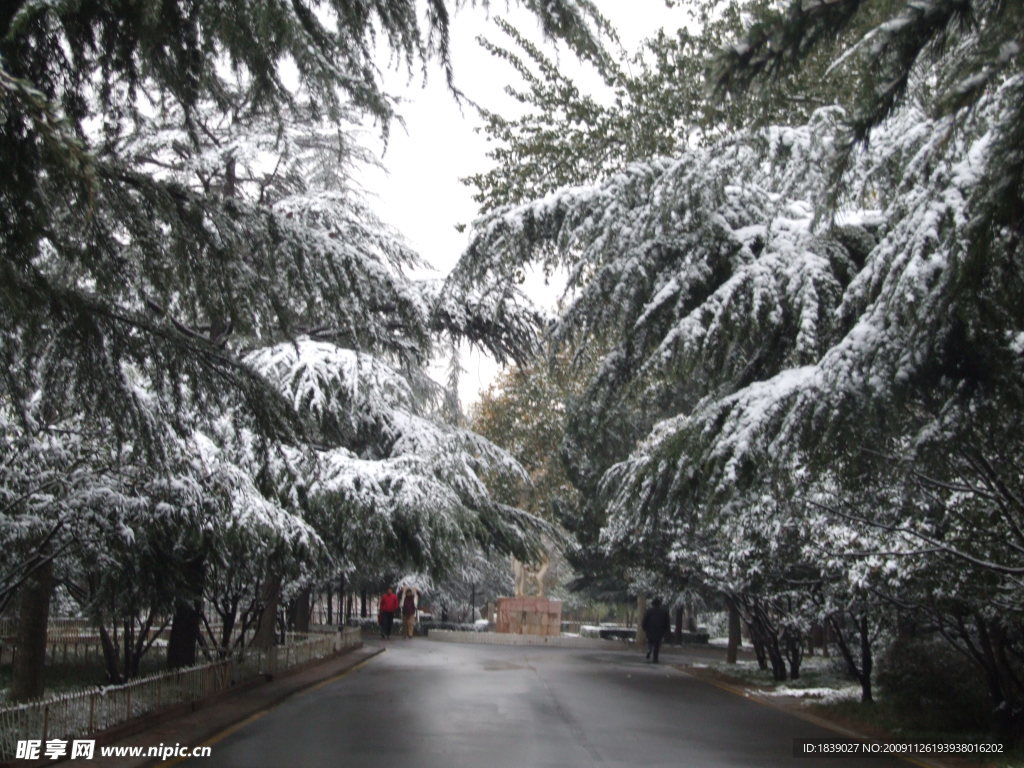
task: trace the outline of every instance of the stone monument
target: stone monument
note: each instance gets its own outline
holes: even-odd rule
[[[497,598],[496,632],[501,633],[547,636],[558,636],[561,632],[561,619],[562,601],[545,598],[543,579],[548,567],[547,559],[534,569],[514,559],[512,563],[515,577],[516,596]],[[538,596],[529,596],[525,594],[529,580],[536,584]]]

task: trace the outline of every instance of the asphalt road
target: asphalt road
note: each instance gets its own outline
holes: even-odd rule
[[[906,762],[877,758],[795,758],[793,739],[838,739],[836,735],[772,707],[759,704],[695,679],[668,664],[653,666],[631,653],[439,643],[420,638],[390,641],[385,652],[349,674],[290,699],[212,743],[212,756],[184,764],[206,768],[359,767],[401,766],[405,768],[523,768],[593,766],[699,766],[783,766],[787,768],[907,766]]]

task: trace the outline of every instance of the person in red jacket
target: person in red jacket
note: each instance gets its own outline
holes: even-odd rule
[[[379,622],[382,639],[390,639],[391,635],[394,618],[399,609],[399,600],[393,589],[389,587],[384,595],[381,596],[379,603]]]

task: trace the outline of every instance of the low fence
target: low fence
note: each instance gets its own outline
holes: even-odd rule
[[[48,638],[45,653],[45,665],[51,665],[70,662],[83,659],[102,658],[102,642],[99,636],[92,636],[82,635],[75,637],[63,637],[56,639]],[[15,643],[6,638],[0,638],[0,664],[12,664],[17,653],[17,647]]]
[[[87,658],[101,658],[103,654],[101,636],[97,628],[84,619],[55,619],[51,618],[48,625],[45,658],[45,664],[50,665]],[[17,653],[16,628],[12,619],[0,620],[0,664],[12,664]],[[157,638],[167,630],[158,628],[150,628],[149,639]]]
[[[103,648],[101,636],[98,629],[83,619],[51,619],[48,628],[44,662],[47,666],[93,658],[103,659]],[[17,647],[12,620],[4,619],[0,621],[0,665],[12,664],[17,653]],[[168,632],[167,628],[157,628],[148,629],[148,640],[157,640]],[[218,636],[222,627],[218,623],[209,626],[210,633]],[[312,634],[335,631],[333,627],[314,628]],[[246,641],[251,641],[252,629],[246,636]],[[5,627],[11,631],[6,634],[1,630]]]
[[[0,709],[0,758],[10,759],[15,755],[16,741],[24,739],[70,739],[86,737],[138,717],[153,713],[178,704],[195,702],[228,688],[235,680],[239,665],[230,660],[137,679],[127,684],[71,693],[36,702],[32,702]]]
[[[48,622],[48,635],[52,637],[76,636],[81,634],[94,635],[98,632],[90,619],[58,617],[49,617]],[[0,637],[13,637],[17,631],[17,619],[10,617],[0,618]]]
[[[310,661],[325,657],[343,649],[362,644],[357,632],[341,632],[325,633],[289,633],[284,644],[272,648],[269,653],[269,658],[262,659],[263,666],[259,671],[264,674],[273,674],[305,664]]]
[[[0,760],[14,758],[17,740],[34,739],[70,739],[87,737],[142,716],[150,715],[180,704],[192,704],[227,690],[237,684],[260,676],[273,675],[361,644],[358,630],[347,629],[341,632],[288,635],[287,642],[265,652],[251,651],[241,658],[235,658],[141,678],[125,684],[70,693],[40,701],[0,708]]]

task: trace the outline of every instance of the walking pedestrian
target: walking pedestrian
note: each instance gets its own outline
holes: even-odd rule
[[[415,587],[406,585],[402,591],[401,600],[401,606],[404,634],[407,639],[413,637],[417,614],[419,592]]]
[[[379,614],[378,619],[381,631],[381,635],[382,639],[390,639],[395,616],[399,609],[399,598],[395,593],[393,588],[388,587],[386,593],[381,596],[379,603]]]
[[[660,598],[655,597],[652,601],[643,618],[641,626],[647,636],[647,649],[646,658],[658,664],[659,651],[664,637],[670,630],[671,622],[668,610],[662,606]]]

